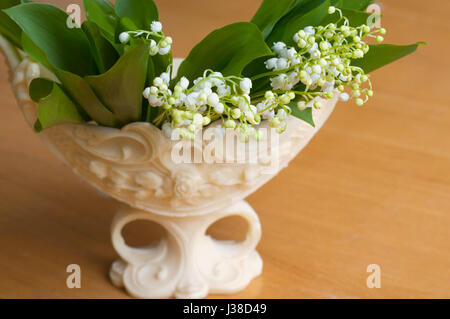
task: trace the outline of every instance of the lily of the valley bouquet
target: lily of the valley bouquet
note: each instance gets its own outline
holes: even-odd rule
[[[39,132],[57,124],[93,122],[101,126],[120,128],[132,122],[148,122],[161,129],[169,137],[177,136],[186,139],[193,139],[196,132],[216,121],[221,121],[220,127],[237,131],[244,142],[253,137],[258,140],[262,135],[258,128],[262,121],[266,121],[281,134],[286,130],[288,116],[294,116],[314,126],[312,110],[321,107],[321,101],[338,96],[341,101],[353,100],[358,106],[363,106],[374,93],[368,73],[416,50],[417,44],[402,46],[382,44],[386,30],[374,26],[365,10],[372,0],[265,0],[251,21],[232,24],[214,31],[195,47],[181,65],[175,77],[172,52],[173,39],[165,34],[153,0],[116,0],[115,5],[106,0],[83,0],[87,19],[81,26],[70,27],[68,14],[52,5],[23,0],[1,0],[0,33],[15,47],[17,56],[25,55],[39,63],[49,71],[47,78],[34,79],[30,85],[30,96],[39,106],[35,130]]]

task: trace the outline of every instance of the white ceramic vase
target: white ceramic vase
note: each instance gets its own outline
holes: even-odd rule
[[[67,124],[55,126],[43,131],[40,136],[50,150],[90,184],[125,204],[113,219],[111,232],[112,242],[120,258],[111,265],[110,276],[114,285],[125,288],[130,295],[140,298],[202,298],[210,294],[233,294],[243,289],[262,272],[262,260],[256,250],[261,234],[261,228],[257,213],[243,200],[249,195],[271,179],[301,151],[322,126],[335,107],[336,99],[324,101],[322,109],[313,111],[315,128],[293,117],[289,118],[288,130],[279,136],[276,159],[279,165],[267,174],[268,161],[258,157],[257,162],[236,164],[174,163],[171,155],[178,142],[166,138],[159,129],[148,123],[134,123],[120,129],[101,127],[91,124]],[[31,80],[40,76],[52,77],[44,68],[25,57],[16,54],[2,37],[0,43],[10,69],[10,80],[19,105],[28,123],[33,126],[37,117],[37,105],[29,98],[28,87]],[[167,236],[154,245],[144,248],[135,248],[127,246],[121,232],[124,226],[136,220],[149,220],[160,224],[167,232]],[[217,221],[229,216],[242,216],[249,224],[246,240],[242,242],[218,241],[206,235],[207,228]]]

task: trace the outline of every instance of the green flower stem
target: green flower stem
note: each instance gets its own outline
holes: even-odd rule
[[[149,31],[143,30],[140,30],[136,31],[129,31],[127,32],[131,35],[135,35],[133,36],[138,37],[145,34],[146,36],[146,40],[149,40],[151,36],[153,36],[160,39],[164,39],[166,37],[162,34],[161,34]]]

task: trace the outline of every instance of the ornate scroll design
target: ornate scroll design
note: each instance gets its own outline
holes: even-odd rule
[[[178,217],[167,217],[130,208],[123,208],[116,216],[113,222],[112,233],[112,243],[122,259],[115,262],[111,268],[110,275],[114,284],[125,288],[131,295],[141,298],[165,298],[174,296],[178,298],[204,298],[210,293],[220,294],[237,292],[245,288],[252,279],[260,274],[262,270],[262,261],[255,249],[261,237],[261,228],[257,215],[246,202],[241,201],[226,209],[202,216]],[[168,235],[156,244],[145,248],[133,248],[126,245],[121,233],[124,226],[133,221],[148,220],[161,224],[167,231]],[[249,229],[246,240],[241,243],[215,240],[205,234],[208,227],[218,220],[231,215],[241,216],[248,221]]]

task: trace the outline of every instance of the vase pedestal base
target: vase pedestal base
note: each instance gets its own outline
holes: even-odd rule
[[[166,216],[128,207],[122,208],[114,218],[112,226],[112,242],[121,259],[113,263],[110,272],[110,276],[114,285],[125,288],[130,295],[139,298],[203,298],[210,294],[231,294],[243,290],[253,279],[262,273],[262,260],[255,249],[261,237],[261,228],[259,220],[253,209],[244,201],[240,201],[231,206],[209,214],[194,216]],[[138,220],[148,220],[159,224],[167,230],[167,235],[156,243],[144,248],[135,248],[127,246],[121,233],[123,228],[129,223]],[[242,242],[216,240],[206,234],[207,229],[215,222],[228,216],[239,216],[247,220],[249,227],[246,239]]]

